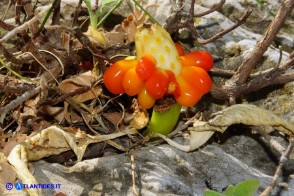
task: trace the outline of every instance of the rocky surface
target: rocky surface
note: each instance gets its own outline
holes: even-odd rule
[[[140,194],[145,195],[202,195],[204,190],[208,187],[221,192],[230,184],[235,184],[246,179],[258,179],[262,182],[259,191],[263,190],[270,182],[274,171],[276,167],[276,163],[270,158],[268,150],[260,143],[254,139],[247,136],[239,136],[230,137],[224,144],[210,144],[199,150],[189,153],[185,153],[174,148],[168,145],[162,145],[154,147],[148,147],[135,150],[129,153],[135,156],[136,189]],[[51,164],[41,161],[33,163],[34,175],[39,183],[48,183],[61,184],[61,188],[55,190],[56,192],[62,192],[68,195],[132,195],[133,191],[131,160],[129,156],[123,154],[121,155],[106,157],[83,161],[70,168],[55,164]],[[276,189],[274,195],[294,195],[294,179],[289,178],[289,190],[280,192]],[[55,191],[48,189],[43,191],[44,195],[52,195]]]

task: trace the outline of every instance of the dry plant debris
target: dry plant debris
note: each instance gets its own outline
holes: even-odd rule
[[[172,140],[161,135],[159,136],[171,145],[179,149],[187,152],[192,151],[198,148],[204,144],[213,134],[216,131],[223,133],[229,126],[236,124],[241,124],[254,126],[271,127],[285,134],[291,138],[293,138],[294,134],[294,125],[271,112],[253,105],[245,104],[236,104],[225,109],[217,113],[215,117],[206,122],[197,120],[194,121],[193,127],[187,128],[190,132],[190,144],[186,146],[180,145]],[[272,131],[272,129],[269,130]]]
[[[33,136],[28,137],[25,141],[17,145],[12,149],[7,158],[8,162],[13,166],[19,178],[26,184],[37,184],[37,182],[33,175],[30,172],[28,168],[28,161],[35,161],[47,156],[59,154],[72,149],[77,157],[78,161],[81,161],[86,149],[89,144],[94,143],[102,142],[107,140],[111,140],[128,134],[134,134],[138,132],[134,129],[128,129],[124,130],[111,134],[106,135],[90,136],[79,130],[75,131],[75,130],[64,131],[56,126],[50,126],[39,133]],[[41,195],[40,189],[29,189],[29,195]]]

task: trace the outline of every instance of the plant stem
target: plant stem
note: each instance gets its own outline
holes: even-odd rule
[[[136,4],[134,5],[136,5],[146,14],[147,14],[151,21],[156,24],[160,26],[162,26],[149,12],[145,9],[135,0],[132,1]]]
[[[121,4],[123,1],[124,0],[121,0],[118,2],[117,3],[105,16],[101,19],[97,25],[97,28],[99,28],[105,21],[109,16],[109,15],[113,13],[113,11],[117,9]]]
[[[58,0],[54,0],[52,3],[52,4],[46,15],[39,26],[39,31],[41,31],[45,25],[45,23],[46,23],[54,8]]]
[[[163,112],[156,111],[156,108],[153,108],[153,110],[150,122],[149,121],[148,127],[144,132],[143,134],[146,135],[152,133],[159,133],[165,135],[167,135],[172,132],[176,124],[177,124],[180,113],[182,106],[178,104],[171,104],[169,109]]]
[[[84,2],[86,5],[87,10],[88,10],[90,21],[90,26],[95,27],[93,28],[97,29],[97,23],[98,17],[95,17],[95,15],[92,10],[91,1],[89,0],[84,0]]]

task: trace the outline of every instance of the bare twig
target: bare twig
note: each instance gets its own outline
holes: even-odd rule
[[[206,11],[198,14],[194,14],[194,17],[201,17],[209,14],[215,11],[216,11],[222,7],[226,0],[221,0],[220,3],[219,3],[213,7]]]
[[[229,32],[235,29],[245,23],[247,19],[250,15],[252,12],[253,11],[248,11],[239,19],[241,20],[237,20],[239,21],[227,29],[224,30],[218,33],[212,37],[208,39],[202,40],[204,39],[198,38],[197,37],[197,41],[201,44],[206,44],[218,39],[219,38],[220,38]]]
[[[55,3],[54,8],[52,20],[52,25],[58,25],[60,22],[60,8],[61,0],[57,0],[56,5]]]
[[[19,33],[26,31],[26,30],[31,27],[29,26],[31,25],[35,22],[39,20],[47,11],[47,9],[42,10],[40,13],[39,13],[35,15],[32,19],[13,29],[12,31],[8,32],[5,36],[0,39],[0,43],[4,43],[8,41],[10,39],[15,36]]]
[[[202,39],[200,35],[198,33],[194,25],[194,18],[197,17],[203,16],[211,13],[221,8],[225,2],[224,0],[221,0],[219,4],[205,12],[198,14],[194,14],[194,10],[195,0],[191,0],[191,6],[189,12],[189,16],[188,14],[187,19],[185,22],[181,22],[182,17],[186,15],[181,13],[182,11],[183,10],[178,10],[178,12],[171,17],[173,18],[168,19],[165,25],[164,26],[169,32],[178,30],[184,28],[188,28],[191,32],[193,36],[199,43],[204,45],[205,44],[212,42],[228,33],[229,32],[235,29],[246,22],[247,18],[250,16],[251,12],[252,11],[248,11],[238,20],[239,21],[227,29],[225,29],[212,37],[207,39]]]
[[[253,50],[250,54],[243,62],[238,69],[236,73],[231,79],[226,82],[227,85],[232,86],[237,86],[237,88],[239,88],[238,86],[244,84],[247,80],[250,74],[256,65],[267,49],[273,41],[276,35],[279,31],[284,23],[286,19],[290,14],[293,9],[294,5],[294,1],[292,0],[287,0],[283,1],[281,6],[278,12],[266,31],[264,35],[260,41],[256,44]]]
[[[133,192],[135,196],[138,196],[139,194],[136,188],[136,170],[135,172],[136,168],[135,163],[135,159],[134,155],[130,155],[131,161],[132,180],[133,188]]]
[[[275,153],[276,151],[278,155],[277,157],[281,156],[286,149],[285,147],[281,145],[278,141],[274,139],[266,132],[264,130],[262,127],[253,126],[252,129],[261,135],[261,138],[269,148],[274,149]],[[274,129],[271,130],[274,131]]]
[[[8,31],[12,31],[15,27],[14,25],[8,24],[1,20],[0,21],[0,27]]]
[[[0,86],[1,92],[12,93],[23,93],[34,88],[34,85],[25,82],[25,81],[14,78],[15,77],[5,76],[0,74]]]
[[[279,164],[277,168],[274,176],[271,183],[268,186],[260,195],[261,196],[266,196],[271,195],[271,192],[275,187],[279,178],[282,174],[282,171],[283,167],[288,160],[291,153],[294,147],[294,140],[293,137],[290,141],[288,146],[286,150],[282,155],[280,158]]]
[[[29,99],[39,93],[41,89],[40,86],[28,91],[27,91],[23,94],[14,100],[10,102],[10,103],[3,107],[0,107],[0,124],[2,124],[7,113],[12,110],[16,108],[20,105],[25,101]]]
[[[245,94],[247,94],[258,90],[271,85],[279,84],[283,84],[289,82],[294,81],[294,71],[289,71],[285,74],[284,72],[294,65],[294,52],[292,52],[288,59],[282,63],[280,65],[278,68],[273,68],[257,74],[252,74],[252,77],[249,82],[236,86],[232,86],[224,85],[220,86],[214,85],[211,91],[211,95],[216,98],[219,99],[228,99],[231,97],[239,97]]]
[[[80,12],[81,12],[83,8],[82,9],[82,4],[83,0],[79,0],[78,4],[75,9],[72,22],[72,27],[73,27],[77,26],[78,22],[78,18],[80,14]]]

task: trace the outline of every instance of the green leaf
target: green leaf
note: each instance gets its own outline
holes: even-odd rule
[[[118,0],[103,0],[101,1],[100,10],[101,14],[103,12],[105,7],[109,6],[114,3],[120,1]]]
[[[224,194],[227,196],[233,196],[234,194],[233,195],[235,188],[233,185],[228,185],[228,186],[225,191]]]
[[[216,192],[217,191],[209,190],[210,189],[204,191],[204,196],[226,196],[224,194]]]
[[[204,192],[204,196],[253,196],[256,192],[258,188],[260,185],[260,181],[258,180],[253,179],[249,179],[239,183],[234,187],[233,185],[229,185],[226,189],[224,193],[224,194],[211,190],[205,190]]]
[[[233,194],[235,196],[253,196],[257,190],[260,185],[260,181],[255,179],[249,179],[247,180],[246,180],[237,184],[235,187]]]

